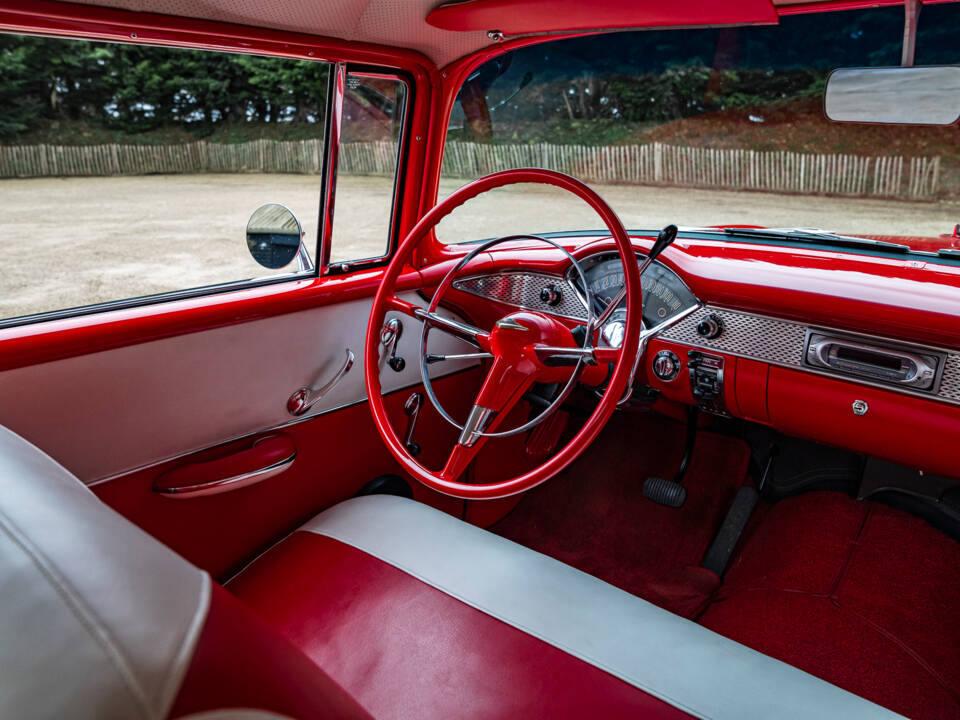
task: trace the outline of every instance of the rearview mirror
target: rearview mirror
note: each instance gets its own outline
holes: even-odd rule
[[[960,119],[960,66],[932,66],[925,67],[852,68],[834,70],[828,78],[825,96],[825,112],[830,121],[883,124],[933,125],[943,126],[952,125]]]
[[[299,270],[312,269],[312,264],[302,244],[303,231],[299,221],[289,209],[279,203],[271,203],[260,206],[251,216],[246,227],[246,240],[248,249],[255,261],[262,266],[269,269],[278,269],[284,267],[298,257],[300,261]]]

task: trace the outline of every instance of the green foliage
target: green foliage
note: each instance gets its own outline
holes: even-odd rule
[[[65,125],[87,127],[97,137],[109,132],[126,134],[161,133],[177,127],[195,137],[207,137],[225,126],[310,124],[316,134],[322,126],[327,82],[326,63],[137,45],[100,43],[10,35],[0,37],[0,139],[42,134],[48,129]]]

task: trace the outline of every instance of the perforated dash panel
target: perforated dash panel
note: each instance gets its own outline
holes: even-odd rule
[[[705,306],[665,331],[660,336],[664,339],[782,365],[801,367],[802,363],[804,342],[807,326],[788,321]],[[696,332],[697,324],[708,314],[716,314],[723,322],[723,330],[717,338],[711,339],[704,338]]]
[[[952,354],[947,357],[939,388],[938,395],[944,398],[956,401],[960,401],[960,355]]]
[[[586,309],[571,286],[562,278],[545,274],[519,272],[513,273],[508,272],[470,277],[454,281],[453,285],[456,289],[524,309],[537,310],[580,320],[586,320]],[[541,300],[540,294],[543,289],[552,285],[562,293],[558,304],[551,306]]]

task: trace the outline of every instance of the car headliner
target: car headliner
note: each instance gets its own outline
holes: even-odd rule
[[[756,14],[752,21],[759,23],[775,22],[777,15],[804,11],[825,6],[845,8],[903,4],[896,0],[752,0],[746,3],[739,0],[680,0],[668,5],[655,0],[609,0],[608,4],[592,6],[594,15],[590,26],[583,26],[581,0],[471,0],[455,3],[439,3],[435,0],[202,0],[78,0],[81,4],[231,23],[278,30],[284,30],[419,51],[440,67],[496,43],[486,31],[504,29],[499,26],[474,30],[445,30],[428,23],[427,17],[436,7],[445,6],[446,21],[455,10],[459,26],[469,26],[471,18],[480,23],[491,17],[503,17],[505,26],[518,16],[542,31],[548,40],[563,32],[598,31],[670,25],[697,26],[723,24],[716,19],[726,6],[732,14],[731,23],[751,22],[739,12],[747,3],[768,12]],[[598,7],[606,7],[601,19],[595,14]]]

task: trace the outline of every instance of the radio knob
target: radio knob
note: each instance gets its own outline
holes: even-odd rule
[[[696,328],[698,335],[707,339],[713,339],[719,336],[723,330],[723,324],[721,318],[715,314],[711,313],[702,319],[698,324]]]
[[[555,306],[559,304],[562,299],[562,291],[554,284],[549,284],[541,289],[539,297],[540,297],[541,302],[550,306]]]
[[[669,350],[663,350],[658,352],[653,361],[653,371],[656,377],[663,381],[669,382],[676,378],[680,370],[680,361],[679,357]]]

